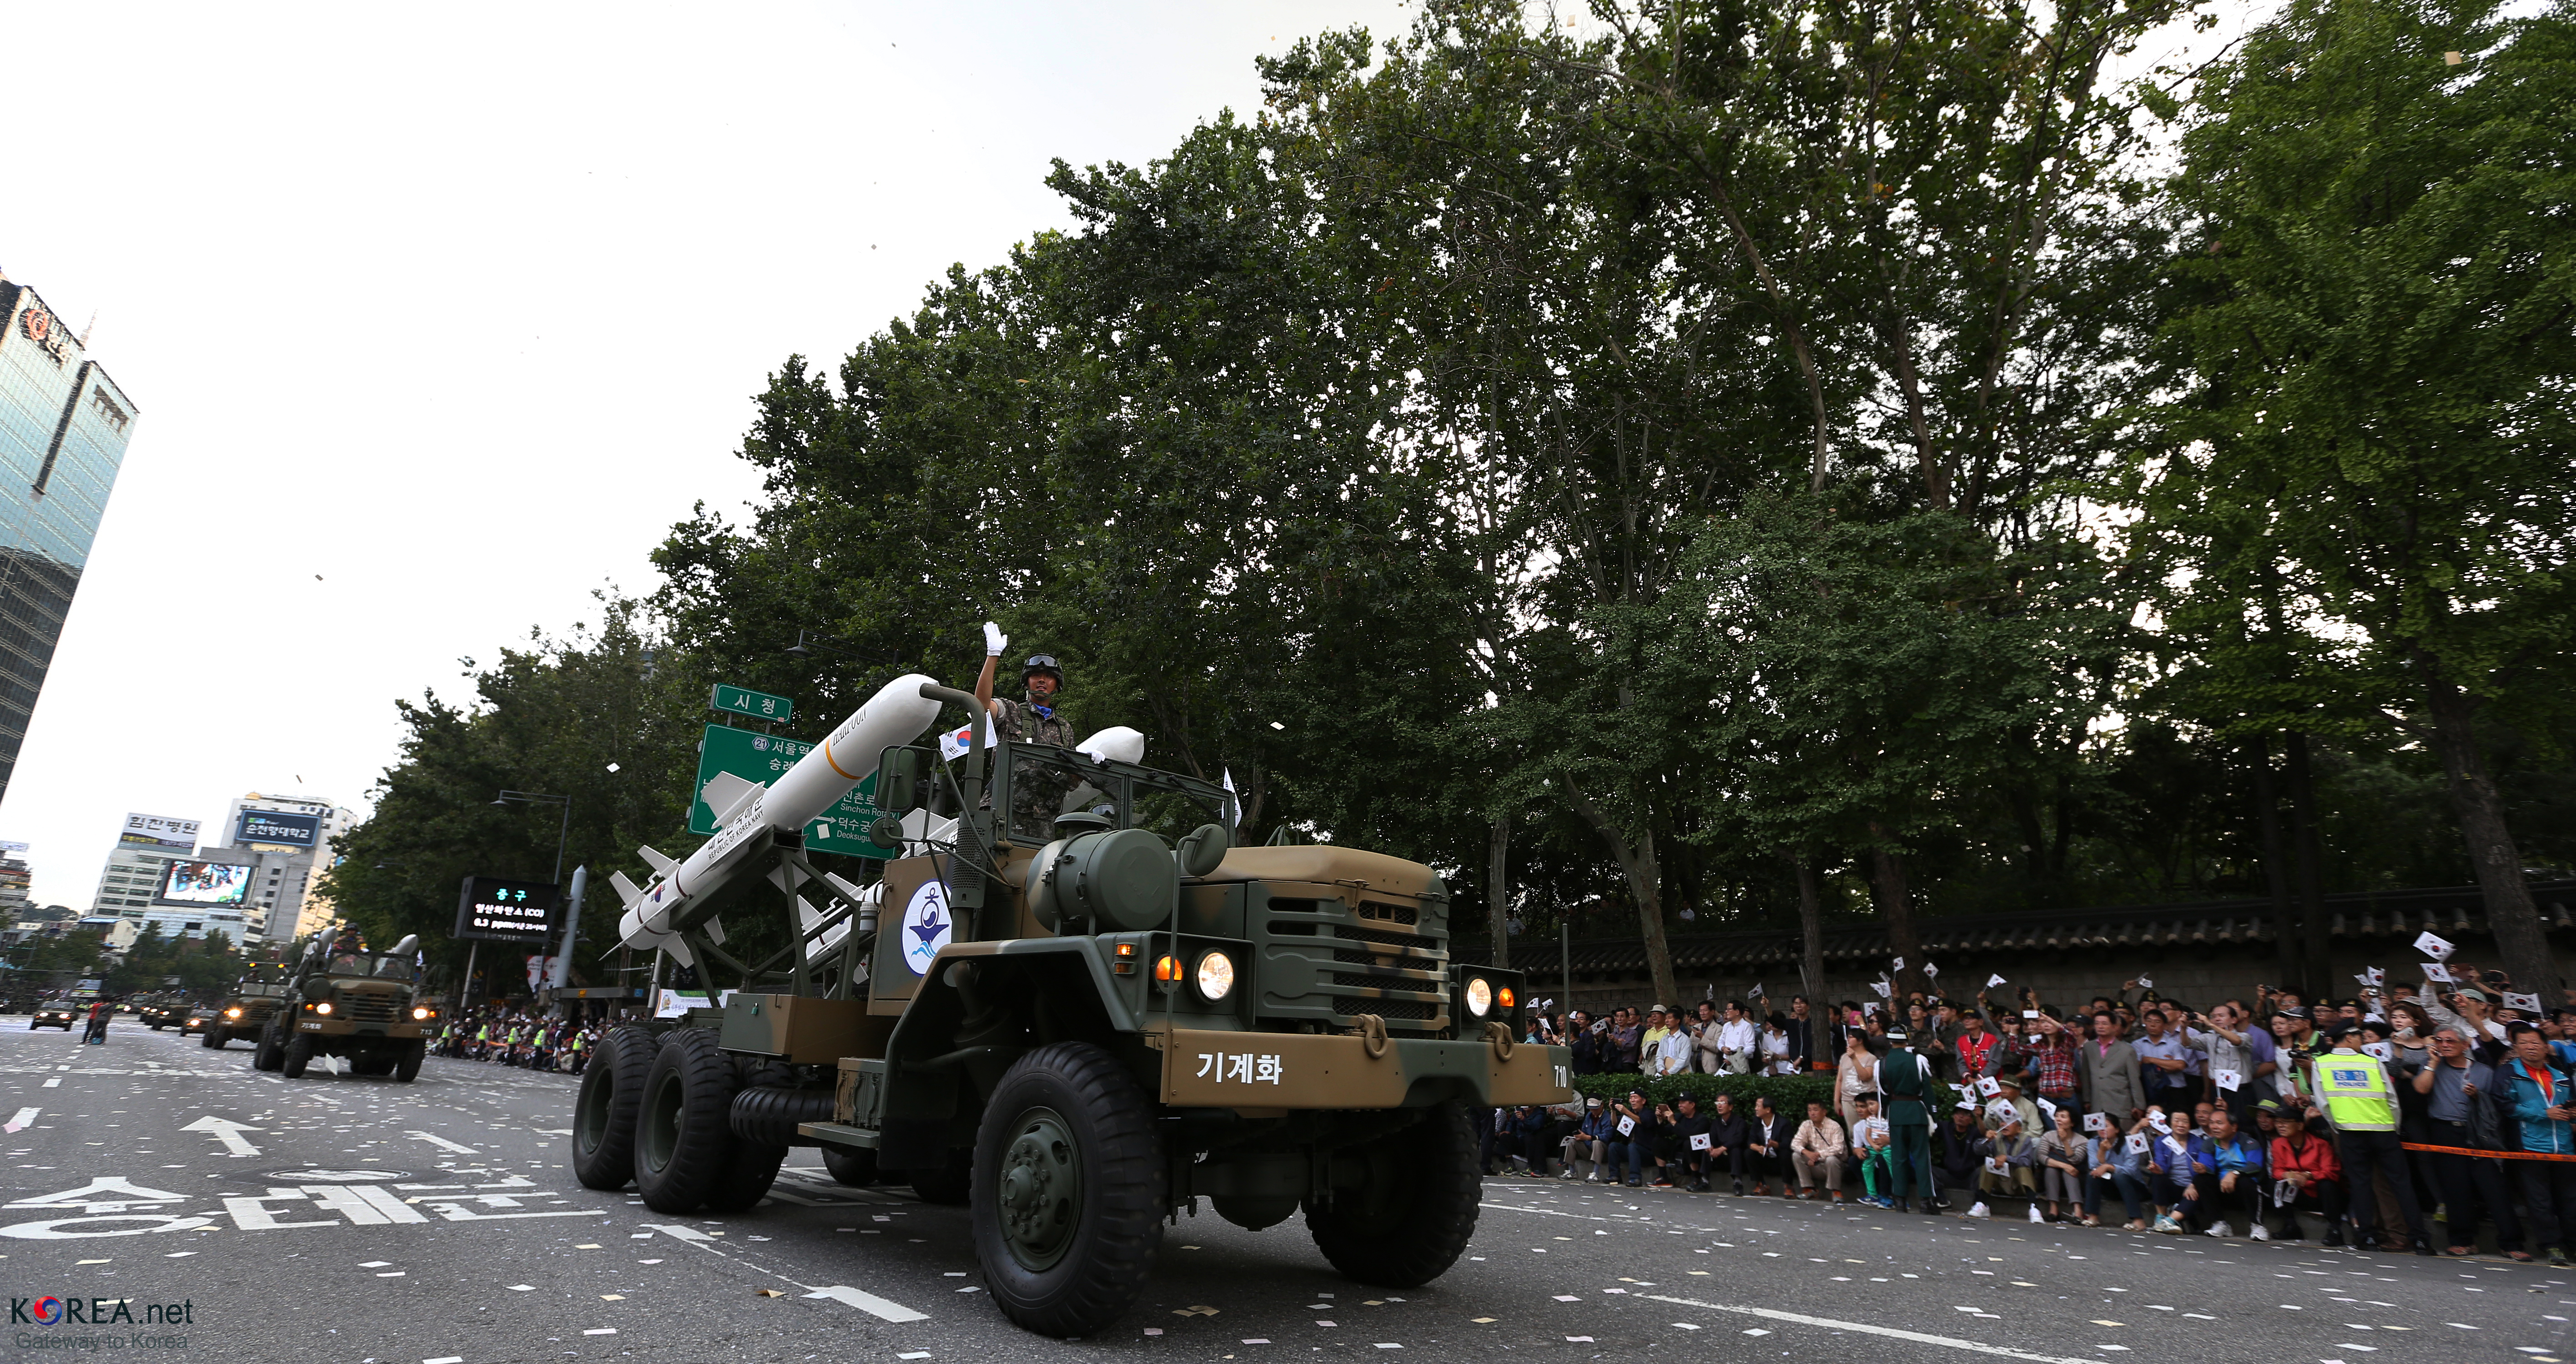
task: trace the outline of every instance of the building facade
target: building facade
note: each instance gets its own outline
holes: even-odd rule
[[[92,916],[113,916],[141,921],[154,907],[154,897],[170,864],[194,857],[200,828],[199,821],[129,812],[103,871],[91,910]]]
[[[287,941],[306,931],[307,903],[317,874],[332,863],[334,843],[356,823],[356,814],[325,799],[251,792],[231,802],[221,829],[222,842],[209,846],[256,856],[257,872],[250,903],[245,906],[245,931],[255,940]],[[327,913],[327,902],[316,906]]]
[[[4,794],[132,432],[137,408],[33,290],[0,277],[0,794]]]

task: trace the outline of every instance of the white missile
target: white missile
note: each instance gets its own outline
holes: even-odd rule
[[[883,749],[916,741],[937,719],[941,702],[921,695],[923,685],[938,685],[928,676],[909,673],[890,682],[785,773],[766,786],[723,775],[704,793],[718,816],[718,831],[686,858],[675,861],[650,849],[640,850],[657,873],[650,884],[638,888],[621,873],[610,878],[627,908],[620,925],[620,939],[627,948],[686,951],[676,934],[683,906],[721,886],[742,868],[746,846],[762,831],[798,831],[823,813],[875,770]]]

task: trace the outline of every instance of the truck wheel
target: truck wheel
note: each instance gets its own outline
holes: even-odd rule
[[[426,1039],[416,1039],[397,1057],[391,1073],[398,1082],[408,1083],[415,1080],[426,1052]]]
[[[571,1143],[571,1164],[578,1180],[587,1188],[612,1192],[625,1187],[636,1178],[635,1144],[639,1105],[658,1046],[648,1029],[628,1025],[610,1029],[602,1038],[584,1070],[578,1092]]]
[[[1478,1143],[1464,1108],[1453,1101],[1432,1109],[1423,1122],[1391,1139],[1375,1143],[1361,1151],[1371,1170],[1363,1188],[1337,1188],[1331,1202],[1308,1208],[1309,1231],[1324,1256],[1345,1276],[1364,1283],[1405,1288],[1422,1286],[1446,1271],[1467,1246],[1477,1219],[1481,1190]]]
[[[303,1077],[313,1054],[313,1044],[310,1035],[299,1031],[284,1047],[281,1059],[280,1072],[285,1078],[292,1079]]]
[[[734,1213],[746,1211],[758,1205],[773,1185],[789,1149],[785,1146],[752,1143],[736,1138],[732,1154],[706,1197],[703,1207],[706,1212]]]
[[[229,1039],[227,1032],[219,1028],[210,1028],[201,1034],[201,1045],[209,1049],[224,1049]]]
[[[282,1062],[284,1043],[272,1026],[263,1030],[256,1041],[253,1062],[255,1071],[276,1071]]]
[[[836,1182],[846,1186],[870,1187],[879,1181],[875,1150],[825,1145],[819,1149],[825,1168]]]
[[[715,1031],[685,1027],[668,1034],[656,1055],[644,1086],[636,1130],[634,1174],[647,1206],[666,1215],[695,1212],[716,1192],[738,1149],[728,1120],[738,1078],[730,1057],[720,1049]]]
[[[1150,1098],[1106,1050],[1090,1043],[1055,1043],[1022,1057],[1004,1075],[986,1106],[972,1162],[972,1227],[978,1257],[996,1304],[1021,1327],[1058,1338],[1092,1334],[1112,1324],[1132,1306],[1152,1271],[1161,1236],[1168,1180]]]

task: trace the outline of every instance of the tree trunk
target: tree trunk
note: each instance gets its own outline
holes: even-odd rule
[[[2301,907],[2303,964],[2305,971],[2302,986],[2303,1003],[2313,1004],[2333,991],[2329,918],[2322,901],[2321,856],[2307,734],[2294,730],[2287,733],[2286,773],[2291,810],[2298,894]]]
[[[1821,897],[1815,865],[1801,852],[1790,857],[1797,874],[1802,951],[1801,958],[1802,993],[1809,999],[1811,1020],[1818,1020],[1812,1026],[1821,1027],[1827,999],[1824,981],[1822,941]]]
[[[1497,817],[1491,822],[1487,866],[1487,892],[1492,953],[1489,965],[1507,970],[1511,964],[1511,943],[1508,926],[1510,896],[1506,879],[1511,820],[1508,815]]]
[[[1908,990],[1928,987],[1928,978],[1921,973],[1922,951],[1912,917],[1910,899],[1902,855],[1881,845],[1873,849],[1873,882],[1887,929],[1892,957],[1903,959],[1904,969],[1892,971],[1894,986],[1890,1002],[1894,1018],[1904,1018],[1903,1003]],[[1879,826],[1872,825],[1872,833],[1880,833]]]
[[[2445,773],[2446,784],[2481,890],[2489,924],[2502,965],[2520,991],[2542,994],[2545,1003],[2556,1002],[2564,985],[2523,873],[2518,850],[2505,818],[2502,801],[2486,769],[2474,735],[2475,700],[2455,686],[2435,678],[2427,686],[2431,741]]]
[[[2269,734],[2257,735],[2248,748],[2254,791],[2254,800],[2262,844],[2262,858],[2274,914],[2277,978],[2280,988],[2289,988],[2305,980],[2301,917],[2291,894],[2269,748]]]
[[[1577,788],[1570,777],[1565,781],[1571,804],[1605,842],[1624,873],[1639,917],[1656,1004],[1678,1007],[1678,989],[1660,906],[1660,874],[1651,827],[1641,833],[1633,846],[1595,802]]]

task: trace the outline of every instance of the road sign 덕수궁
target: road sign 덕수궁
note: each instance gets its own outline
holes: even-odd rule
[[[706,786],[722,771],[767,787],[813,748],[813,744],[746,729],[706,726],[688,825],[693,834],[714,834],[718,829],[715,813],[705,800]],[[894,856],[868,839],[867,828],[880,812],[871,804],[876,778],[872,772],[859,786],[803,828],[804,844],[808,850],[880,859]]]
[[[770,721],[785,721],[793,717],[793,703],[790,698],[760,692],[729,684],[718,683],[713,686],[710,707],[716,711]]]

